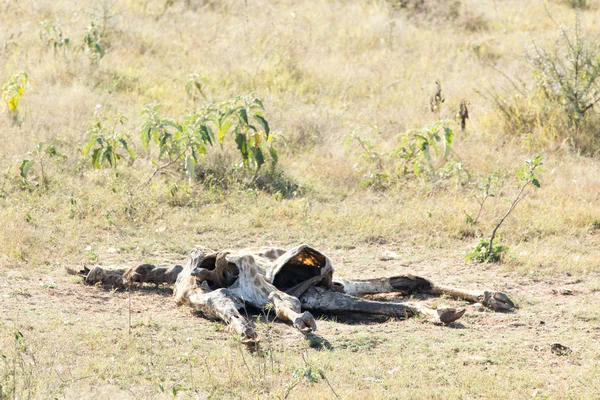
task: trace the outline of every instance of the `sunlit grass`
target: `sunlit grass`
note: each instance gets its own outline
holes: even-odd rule
[[[0,106],[0,299],[0,355],[0,398],[11,389],[15,375],[20,398],[143,397],[284,398],[348,398],[598,398],[599,348],[587,333],[599,316],[583,306],[553,314],[557,305],[537,302],[536,297],[551,292],[517,292],[521,308],[515,315],[468,313],[464,329],[431,327],[417,320],[355,327],[321,320],[322,336],[334,344],[334,352],[311,350],[302,335],[275,323],[271,353],[261,357],[247,353],[218,325],[176,310],[169,297],[150,300],[135,294],[133,334],[129,337],[127,295],[93,289],[81,298],[84,289],[63,268],[90,264],[176,263],[198,244],[217,249],[265,245],[289,246],[307,242],[330,254],[340,275],[385,276],[411,267],[440,281],[494,286],[499,275],[511,281],[516,292],[522,282],[590,280],[587,290],[597,293],[600,268],[600,169],[597,156],[579,156],[566,145],[525,135],[504,136],[501,117],[478,92],[512,90],[506,76],[528,80],[531,72],[522,56],[530,43],[553,44],[559,24],[573,25],[576,11],[559,1],[427,1],[428,13],[397,7],[394,1],[319,2],[313,1],[93,1],[10,1],[0,6],[0,86],[18,71],[26,71],[30,81],[19,104],[19,124]],[[174,166],[140,187],[156,167],[137,135],[140,109],[147,103],[162,103],[165,114],[178,119],[204,102],[187,96],[184,86],[191,72],[204,77],[207,100],[215,103],[252,92],[263,99],[271,128],[279,134],[281,181],[298,185],[297,195],[270,194],[239,181],[221,186],[187,180],[182,170]],[[466,132],[456,129],[452,156],[469,171],[470,181],[408,178],[382,192],[361,187],[357,163],[362,149],[345,141],[351,130],[374,141],[382,152],[398,146],[397,134],[446,118],[453,119],[463,98],[470,103]],[[127,117],[124,127],[138,155],[134,165],[94,170],[81,153],[96,109]],[[510,247],[501,265],[465,264],[464,257],[480,238],[488,236],[519,187],[515,175],[527,157],[542,153],[547,171],[541,175],[541,190],[532,190],[499,231],[498,241]],[[53,144],[68,158],[45,161],[46,186],[42,184],[39,164],[31,168],[28,185],[22,182],[19,167],[41,141]],[[81,47],[88,25],[106,16],[105,55],[97,63]],[[474,195],[478,181],[493,173],[499,176],[497,196],[488,201],[477,224],[470,224],[465,216],[478,210]],[[39,38],[41,21],[58,25],[72,45],[54,51]],[[571,358],[555,358],[546,347],[551,340],[563,341],[576,351]],[[593,5],[579,13],[582,24],[593,34],[600,17]],[[429,101],[439,78],[446,99],[438,113],[430,112]],[[403,266],[373,262],[383,249],[399,252]],[[553,330],[540,331],[539,343],[531,338],[542,317]],[[313,382],[304,375],[309,370],[326,377]],[[532,327],[505,331],[505,327],[533,322]],[[23,334],[25,348],[14,342],[17,330]]]

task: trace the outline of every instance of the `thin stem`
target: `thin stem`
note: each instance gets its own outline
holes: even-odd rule
[[[582,110],[582,114],[583,114],[588,110],[594,106],[594,105],[600,101],[600,97],[599,97],[589,104]]]
[[[515,199],[512,203],[508,210],[498,223],[495,228],[494,228],[490,237],[488,252],[488,257],[491,253],[493,248],[493,242],[497,231],[519,202],[526,196],[523,195],[525,188],[531,183],[528,181],[521,187],[520,191]]]
[[[516,83],[515,83],[513,79],[512,79],[505,73],[496,67],[494,66],[491,67],[497,72],[501,74],[504,78],[508,80],[513,87],[522,95],[525,97],[526,95],[521,88],[520,89]]]
[[[254,173],[253,177],[251,181],[253,184],[257,182],[256,181],[258,177],[259,172],[261,168],[261,165],[258,165]]]
[[[44,190],[46,186],[46,179],[44,169],[43,160],[43,156],[39,158],[40,166],[41,170],[42,190]]]
[[[476,216],[474,220],[473,219],[473,224],[476,224],[479,218],[483,208],[485,202],[487,198],[487,197],[488,196],[484,197],[482,201],[480,203],[478,199],[478,203],[480,204],[480,207]]]
[[[179,156],[165,164],[156,168],[150,176],[136,188],[136,192],[142,188],[148,184],[149,184],[152,179],[161,171],[167,168],[175,163],[181,159],[185,154],[185,152],[179,155]]]
[[[247,363],[244,353],[244,351],[241,346],[241,341],[238,341],[238,347],[240,351],[242,358],[244,364],[247,370],[252,382],[254,383],[255,381],[254,375],[253,375],[251,370]]]
[[[328,379],[324,373],[322,371],[322,376],[333,393],[336,398],[336,399],[340,399],[340,397],[336,392],[330,383]]]
[[[129,331],[129,335],[131,338],[131,325],[132,327],[131,320],[131,282],[128,289],[128,315]]]

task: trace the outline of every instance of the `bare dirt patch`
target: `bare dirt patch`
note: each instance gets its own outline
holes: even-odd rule
[[[442,396],[467,396],[476,387],[490,385],[494,394],[562,397],[566,393],[589,394],[598,393],[597,379],[600,371],[600,304],[597,294],[600,277],[593,273],[581,280],[569,276],[536,278],[501,273],[501,266],[485,266],[444,261],[403,263],[396,261],[380,261],[372,247],[333,253],[334,262],[350,257],[354,262],[339,262],[336,273],[349,277],[366,277],[410,273],[434,278],[441,283],[478,287],[484,286],[508,292],[520,307],[515,312],[500,313],[461,301],[420,297],[411,300],[425,301],[434,308],[443,305],[468,308],[462,320],[447,326],[434,326],[418,320],[370,319],[354,315],[319,316],[316,334],[305,337],[292,327],[263,314],[256,314],[261,343],[257,352],[249,352],[227,333],[220,323],[206,320],[174,305],[170,288],[146,286],[131,292],[131,335],[129,331],[130,294],[86,286],[58,270],[37,279],[7,278],[0,288],[4,351],[17,358],[37,360],[29,367],[44,379],[45,388],[68,397],[85,389],[97,394],[114,392],[125,397],[161,396],[168,392],[235,397],[250,390],[265,396],[281,396],[295,382],[303,388],[297,394],[328,398],[333,394],[322,379],[303,377],[307,370],[321,371],[340,396],[396,396],[416,398],[425,393],[423,388],[409,385],[416,379],[431,379],[433,387],[427,388]],[[14,331],[22,332],[29,350],[15,354],[11,344]],[[237,380],[209,377],[235,368]],[[404,301],[389,295],[378,295],[379,300]],[[193,372],[170,373],[171,368],[189,370]],[[554,351],[557,343],[569,351]],[[294,397],[295,386],[287,395]]]

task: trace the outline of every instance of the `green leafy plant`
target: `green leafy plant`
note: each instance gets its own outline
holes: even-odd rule
[[[501,260],[503,254],[509,247],[501,245],[495,245],[494,242],[498,230],[515,208],[527,195],[526,189],[530,186],[540,188],[540,182],[538,176],[538,172],[544,172],[542,160],[542,156],[538,156],[525,161],[525,165],[522,170],[516,174],[521,184],[518,194],[512,201],[507,211],[494,227],[489,238],[480,240],[473,250],[466,255],[466,261],[487,262],[497,262]]]
[[[207,154],[207,145],[211,145],[214,141],[214,135],[203,122],[199,114],[190,114],[184,117],[183,123],[162,116],[161,111],[162,105],[149,104],[144,107],[141,113],[142,121],[140,127],[141,141],[147,149],[150,143],[155,143],[159,150],[158,161],[166,157],[167,161],[158,167],[151,177],[161,170],[179,161],[183,161],[183,167],[189,179],[195,176],[195,166],[201,154]]]
[[[93,62],[98,62],[104,57],[105,53],[105,47],[103,43],[103,29],[100,28],[95,21],[92,21],[87,28],[86,33],[84,37],[82,48],[89,54],[90,58]]]
[[[510,248],[508,246],[500,245],[490,245],[489,240],[485,239],[481,239],[477,244],[473,250],[466,255],[466,260],[481,263],[487,262],[492,263],[501,261],[504,252]]]
[[[91,21],[86,30],[81,48],[83,52],[87,52],[92,62],[96,64],[104,57],[107,50],[110,46],[110,41],[111,35],[114,31],[112,28],[112,20],[120,14],[114,11],[114,9],[118,2],[117,0],[94,0],[90,11],[90,17]]]
[[[218,106],[209,106],[205,108],[209,117],[215,128],[219,144],[223,145],[226,136],[230,131],[233,135],[244,166],[250,166],[254,171],[253,181],[255,180],[261,168],[269,157],[274,166],[278,160],[278,152],[273,146],[274,137],[271,133],[269,124],[263,113],[264,107],[260,99],[250,96],[242,97],[238,96],[232,100],[222,103]]]
[[[117,131],[117,127],[124,124],[125,116],[114,116],[107,118],[98,115],[92,127],[87,131],[86,135],[90,137],[83,151],[83,155],[86,159],[91,151],[91,163],[94,168],[100,168],[107,164],[116,169],[119,160],[128,158],[131,165],[135,160],[135,152],[128,142],[128,135],[122,131]]]
[[[33,157],[22,160],[19,168],[20,170],[20,175],[22,179],[21,186],[26,187],[30,185],[28,180],[31,169],[35,164],[40,164],[41,182],[42,187],[45,187],[47,183],[47,179],[44,168],[44,163],[46,158],[52,158],[64,160],[67,157],[58,151],[56,145],[47,145],[43,142],[39,142],[34,149],[27,154]]]
[[[195,168],[200,156],[206,154],[209,148],[218,144],[221,148],[227,146],[226,137],[232,136],[241,157],[241,166],[250,168],[253,172],[252,181],[254,182],[268,157],[274,166],[278,160],[278,152],[273,146],[274,137],[271,133],[269,125],[263,113],[264,108],[260,99],[251,96],[243,97],[238,96],[232,100],[217,105],[209,104],[192,113],[185,115],[181,122],[162,116],[161,105],[146,105],[141,113],[140,135],[144,145],[147,149],[152,142],[159,148],[158,160],[169,159],[157,168],[150,178],[160,170],[181,161],[186,174],[191,180],[195,175]]]
[[[464,171],[459,163],[452,162],[452,147],[455,134],[451,127],[456,123],[450,120],[441,120],[419,129],[413,129],[397,136],[401,143],[392,153],[392,156],[404,161],[403,172],[407,173],[410,166],[417,177],[426,177],[432,180],[448,177],[456,173]]]
[[[207,83],[207,80],[196,73],[188,74],[188,80],[186,84],[185,89],[187,94],[194,102],[200,97],[207,101],[207,98],[203,91],[203,85]]]
[[[40,39],[44,44],[46,48],[52,49],[55,54],[58,49],[63,49],[63,51],[70,47],[71,42],[69,38],[63,35],[62,29],[57,25],[47,20],[45,20],[40,23],[40,28],[39,35]]]
[[[392,179],[390,179],[391,169],[393,166],[393,160],[389,153],[377,151],[377,146],[369,139],[358,135],[353,131],[349,133],[346,141],[346,145],[355,142],[360,146],[362,152],[359,156],[357,166],[362,176],[359,185],[361,188],[370,187],[376,190],[384,190],[392,184]]]
[[[359,157],[359,170],[362,174],[361,186],[367,186],[381,189],[389,186],[403,177],[411,175],[431,181],[448,178],[452,176],[464,176],[468,179],[469,175],[459,162],[454,161],[452,149],[455,135],[452,127],[456,123],[450,120],[441,120],[419,129],[413,129],[395,136],[399,143],[391,152],[378,152],[375,145],[371,141],[352,132],[348,136],[347,143],[356,141],[364,152]]]
[[[24,71],[20,71],[11,76],[11,78],[1,87],[2,97],[6,105],[14,123],[18,123],[18,109],[19,103],[25,91],[26,86],[28,82],[28,76]]]

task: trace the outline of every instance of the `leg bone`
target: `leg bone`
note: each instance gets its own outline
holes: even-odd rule
[[[313,287],[308,290],[301,296],[300,300],[303,308],[310,310],[316,310],[324,312],[357,312],[361,313],[382,315],[400,318],[407,318],[412,316],[421,315],[433,323],[450,323],[460,318],[464,314],[465,310],[445,309],[434,310],[424,305],[416,303],[394,303],[375,301],[362,299],[345,294],[320,288]]]
[[[507,295],[501,292],[477,290],[469,290],[442,285],[438,285],[424,278],[411,275],[403,275],[387,278],[382,278],[362,280],[334,279],[334,285],[343,287],[345,293],[354,296],[360,296],[368,294],[399,292],[408,295],[415,293],[427,293],[437,295],[445,295],[475,303],[479,302],[486,306],[495,310],[509,310],[515,308],[514,304]]]
[[[238,310],[243,308],[243,303],[227,289],[219,289],[212,291],[203,285],[190,291],[187,297],[187,302],[193,309],[211,317],[220,319],[226,323],[233,332],[241,337],[243,341],[252,341],[256,339],[256,336],[252,322],[242,316]]]
[[[445,295],[457,298],[476,303],[476,301],[494,310],[510,310],[515,308],[516,306],[507,295],[501,292],[476,290],[468,290],[441,285],[436,285],[428,292],[438,295]]]
[[[313,316],[308,312],[301,312],[301,305],[299,300],[295,297],[288,295],[285,293],[277,290],[270,293],[269,300],[275,307],[277,317],[285,321],[292,322],[293,326],[302,332],[306,333],[317,330],[317,326]]]

